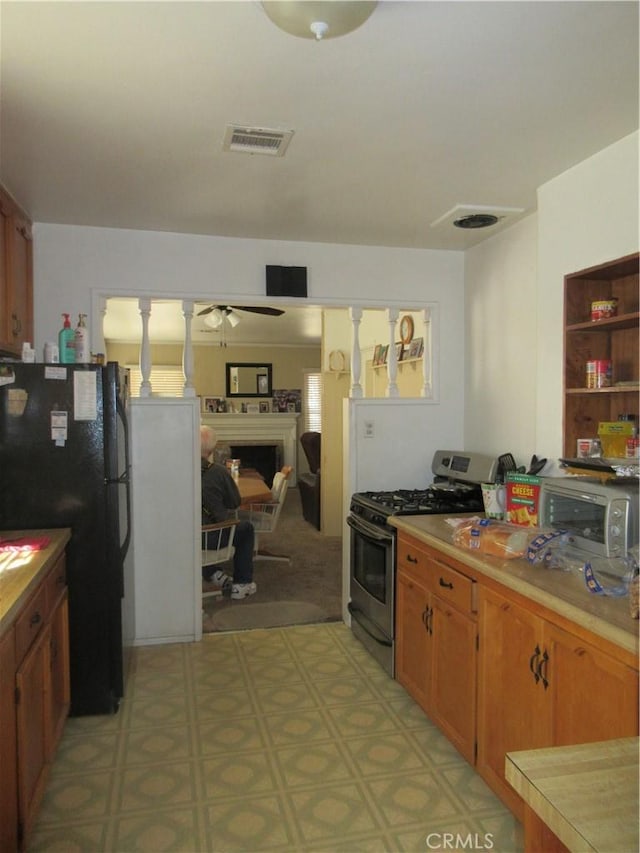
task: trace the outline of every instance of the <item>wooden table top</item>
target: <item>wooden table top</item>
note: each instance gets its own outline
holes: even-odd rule
[[[627,738],[595,743],[507,753],[505,771],[506,778],[538,816],[571,851],[638,851],[640,842],[638,804],[639,738]]]
[[[251,503],[264,503],[272,501],[272,493],[266,483],[261,477],[254,474],[243,475],[241,474],[236,481],[239,489],[242,501],[242,506]]]

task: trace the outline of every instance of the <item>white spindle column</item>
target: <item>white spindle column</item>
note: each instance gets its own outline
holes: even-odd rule
[[[350,397],[355,398],[361,398],[364,396],[362,386],[360,381],[361,375],[361,355],[359,339],[359,328],[362,317],[362,308],[351,308],[349,310],[352,325],[351,358],[351,375],[352,379],[350,389]]]
[[[424,346],[423,350],[422,363],[423,382],[421,392],[422,397],[432,397],[431,370],[431,351],[432,347],[431,334],[431,309],[425,309],[422,313],[422,322],[423,328],[422,333]]]
[[[183,366],[184,383],[183,388],[183,397],[195,397],[195,388],[193,384],[194,359],[193,355],[192,332],[192,322],[194,310],[194,301],[182,301],[182,310],[185,323],[185,328],[183,352],[183,358],[182,362]]]
[[[398,308],[389,308],[387,311],[389,326],[389,347],[387,361],[387,373],[388,381],[385,396],[390,398],[399,396],[399,391],[397,383],[397,377],[398,365],[396,348],[395,343],[395,333],[398,316]]]
[[[149,322],[151,311],[151,300],[147,298],[137,300],[142,322],[142,334],[140,350],[140,365],[141,376],[140,397],[152,397],[152,388],[150,380],[151,364],[151,359],[149,333]]]

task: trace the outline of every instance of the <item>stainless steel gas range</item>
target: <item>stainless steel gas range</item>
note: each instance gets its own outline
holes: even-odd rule
[[[431,466],[434,477],[433,482],[423,489],[401,489],[385,491],[355,493],[352,497],[347,522],[351,530],[350,553],[350,598],[349,607],[352,631],[388,673],[394,675],[396,543],[396,529],[388,523],[389,516],[397,515],[452,514],[483,511],[481,482],[495,482],[499,466],[498,459],[483,454],[438,450],[434,455]]]

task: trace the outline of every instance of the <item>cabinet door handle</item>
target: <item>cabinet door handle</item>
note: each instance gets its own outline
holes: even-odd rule
[[[431,636],[433,633],[433,607],[429,608],[427,626],[428,631]]]
[[[453,589],[453,583],[451,582],[445,582],[443,578],[441,577],[440,576],[439,583],[440,587],[441,587],[449,589]]]
[[[545,648],[542,657],[542,659],[538,665],[537,669],[540,678],[543,684],[545,691],[548,687],[549,683],[546,675],[549,657]]]
[[[407,562],[416,564],[418,563],[418,559],[410,554],[406,554],[406,560]]]
[[[540,679],[538,659],[540,655],[540,650],[538,645],[536,645],[534,652],[530,659],[529,666],[530,670],[534,677],[536,685]]]
[[[22,330],[21,322],[17,314],[13,313],[12,315],[12,333],[15,337],[20,334]]]
[[[428,632],[428,609],[425,605],[425,608],[421,616],[422,621],[425,628]]]
[[[42,620],[41,614],[37,611],[31,616],[30,621],[30,625],[34,626],[35,625],[39,624]]]

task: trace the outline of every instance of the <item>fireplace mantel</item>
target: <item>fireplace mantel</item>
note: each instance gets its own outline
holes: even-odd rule
[[[202,413],[201,418],[202,423],[213,427],[220,441],[231,444],[252,443],[282,443],[284,464],[292,466],[290,481],[292,487],[297,485],[296,455],[297,443],[297,422],[300,413],[264,414],[236,414],[230,413],[208,414]]]

